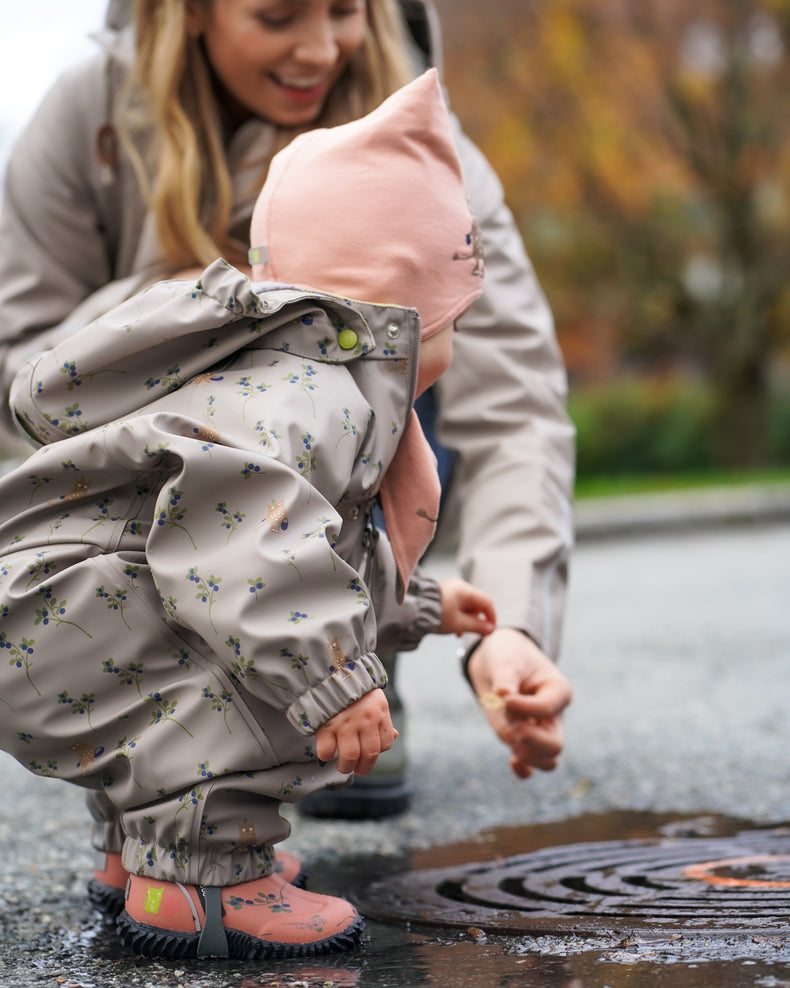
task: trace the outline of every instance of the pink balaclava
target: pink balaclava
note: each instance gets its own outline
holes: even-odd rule
[[[362,301],[416,308],[419,312],[424,340],[452,322],[482,293],[483,257],[475,221],[470,211],[460,164],[452,139],[449,118],[436,69],[431,69],[392,95],[366,117],[337,127],[313,130],[299,136],[274,157],[251,219],[253,280],[282,282]],[[394,458],[381,484],[382,506],[403,589],[417,561],[433,535],[440,497],[434,457],[413,412]]]

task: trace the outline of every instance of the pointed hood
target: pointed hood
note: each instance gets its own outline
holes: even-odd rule
[[[417,308],[425,337],[453,321],[482,291],[483,258],[468,202],[461,167],[452,139],[449,118],[436,69],[431,69],[392,95],[369,115],[353,122],[300,135],[274,158],[250,224],[254,279],[276,281],[329,292],[357,300]]]

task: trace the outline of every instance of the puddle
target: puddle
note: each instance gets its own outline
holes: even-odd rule
[[[367,943],[360,953],[326,958],[245,964],[219,961],[191,965],[184,962],[158,963],[132,957],[119,945],[113,930],[100,924],[76,894],[64,904],[69,931],[52,929],[35,943],[20,944],[15,965],[5,942],[5,971],[21,971],[19,978],[0,977],[3,986],[57,985],[61,988],[272,988],[455,988],[664,988],[790,988],[790,915],[784,931],[776,935],[687,936],[683,929],[674,931],[643,929],[636,935],[569,936],[485,933],[479,928],[419,927],[408,922],[369,921]],[[765,830],[734,818],[715,816],[688,817],[624,812],[581,817],[557,823],[485,831],[472,841],[417,851],[400,859],[378,856],[309,864],[311,886],[353,898],[375,882],[407,872],[483,863],[580,843],[664,838],[728,838],[746,830]]]

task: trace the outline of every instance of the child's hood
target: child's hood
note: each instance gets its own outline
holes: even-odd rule
[[[420,314],[424,338],[452,323],[481,294],[484,268],[481,241],[469,206],[466,188],[437,71],[433,68],[397,91],[366,116],[339,126],[312,130],[297,137],[274,157],[253,213],[250,237],[254,277],[325,291],[357,300],[416,308]]]

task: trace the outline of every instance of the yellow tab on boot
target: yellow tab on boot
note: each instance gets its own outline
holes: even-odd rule
[[[146,891],[146,899],[144,907],[145,912],[154,914],[158,914],[161,906],[164,891],[164,887],[155,888],[149,885]]]

